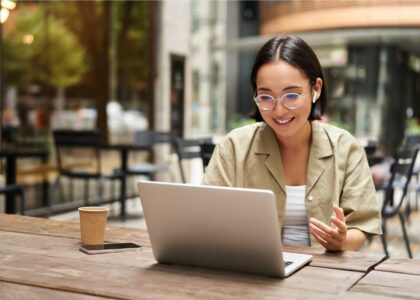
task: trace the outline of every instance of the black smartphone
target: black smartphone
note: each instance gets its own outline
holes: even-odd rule
[[[131,250],[136,248],[140,248],[141,246],[134,243],[106,243],[108,244],[94,245],[86,245],[82,244],[79,249],[81,251],[88,254],[99,254],[117,252],[121,252]]]

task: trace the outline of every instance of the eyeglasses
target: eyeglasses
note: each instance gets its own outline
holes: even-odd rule
[[[272,110],[274,109],[276,102],[276,101],[280,100],[280,103],[286,108],[291,110],[299,108],[303,103],[304,102],[303,95],[305,94],[291,93],[285,93],[287,94],[283,94],[280,98],[274,98],[273,96],[265,94],[255,95],[254,100],[256,104],[260,109],[265,111]]]

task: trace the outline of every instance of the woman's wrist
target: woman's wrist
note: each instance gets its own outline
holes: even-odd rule
[[[355,228],[349,228],[347,232],[346,239],[343,243],[342,248],[342,250],[358,250],[363,246],[366,239],[366,234],[360,230]]]

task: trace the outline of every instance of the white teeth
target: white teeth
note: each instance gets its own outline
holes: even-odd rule
[[[276,122],[280,124],[285,124],[291,121],[293,118],[292,118],[285,120],[281,120],[275,119]]]

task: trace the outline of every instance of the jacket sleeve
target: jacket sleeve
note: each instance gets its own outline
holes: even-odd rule
[[[381,216],[380,211],[376,197],[376,193],[371,174],[364,149],[352,136],[351,143],[348,153],[344,180],[340,200],[340,207],[343,208],[348,228],[356,228],[366,233],[377,234],[381,234]]]
[[[217,145],[213,153],[209,164],[206,169],[202,182],[204,185],[227,186],[231,187],[235,186],[236,182],[235,175],[235,154],[234,147],[232,141],[228,138],[227,138]]]

